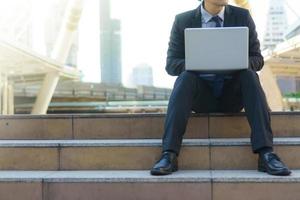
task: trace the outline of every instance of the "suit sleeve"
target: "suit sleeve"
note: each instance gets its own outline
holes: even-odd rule
[[[167,53],[166,67],[165,68],[168,74],[173,76],[177,76],[181,74],[185,69],[185,64],[184,35],[184,31],[179,28],[178,20],[177,17],[176,17],[172,27],[171,33],[168,50]]]
[[[264,59],[262,55],[261,54],[260,47],[260,43],[257,37],[256,27],[254,22],[252,18],[250,13],[248,11],[248,20],[249,36],[249,68],[255,71],[260,71],[263,67],[264,63]]]

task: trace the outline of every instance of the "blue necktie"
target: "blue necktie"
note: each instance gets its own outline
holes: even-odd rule
[[[213,81],[213,92],[215,97],[220,97],[222,95],[222,91],[224,83],[224,75],[222,74],[216,74],[216,75]],[[214,21],[216,23],[216,27],[221,27],[221,18],[219,16],[215,16],[211,18],[211,21]]]
[[[215,28],[216,27],[221,27],[221,19],[218,15],[213,17],[209,20],[212,21],[214,21],[216,24]]]

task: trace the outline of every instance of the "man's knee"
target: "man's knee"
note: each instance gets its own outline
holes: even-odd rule
[[[184,83],[191,84],[197,80],[198,78],[197,74],[195,72],[185,71],[181,73],[178,77],[176,81],[176,82],[180,83]]]
[[[181,73],[176,80],[175,84],[174,85],[173,92],[177,91],[176,92],[176,94],[181,95],[186,95],[187,93],[195,91],[196,86],[198,77],[195,73],[186,71],[185,71]]]
[[[243,70],[239,72],[239,79],[242,81],[259,81],[258,76],[258,74],[254,71],[250,69],[245,69],[247,70]]]

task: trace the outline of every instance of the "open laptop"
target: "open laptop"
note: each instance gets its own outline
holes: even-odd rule
[[[249,50],[249,32],[248,27],[223,27],[221,28],[189,28],[185,29],[185,58],[186,70],[190,70],[208,72],[212,72],[216,73],[237,70],[246,69],[248,68]]]

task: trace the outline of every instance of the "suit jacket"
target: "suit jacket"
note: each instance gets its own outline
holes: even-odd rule
[[[201,17],[201,5],[197,9],[189,11],[176,15],[175,20],[171,32],[170,40],[167,55],[166,70],[170,75],[174,76],[178,76],[181,72],[185,71],[185,55],[184,32],[184,28],[201,28],[202,24]],[[260,50],[260,44],[257,38],[257,34],[255,25],[253,20],[248,10],[241,8],[229,5],[225,6],[224,23],[224,27],[247,26],[249,29],[249,68],[255,71],[261,70],[264,64],[264,60]]]

